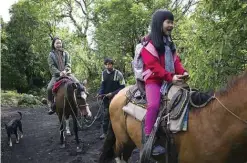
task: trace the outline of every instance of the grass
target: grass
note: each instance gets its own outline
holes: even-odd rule
[[[20,94],[15,91],[1,91],[1,105],[4,106],[10,106],[27,107],[33,107],[39,105],[40,105],[39,97],[38,96],[34,96],[31,94]]]

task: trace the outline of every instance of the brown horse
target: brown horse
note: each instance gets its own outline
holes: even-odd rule
[[[198,109],[191,109],[189,115],[189,124],[188,131],[175,134],[175,141],[178,154],[178,161],[181,163],[225,163],[229,162],[236,163],[243,163],[247,161],[247,100],[247,71],[227,84],[226,88],[215,93],[216,99],[212,101],[205,107]],[[119,92],[113,99],[110,105],[110,118],[112,126],[109,126],[109,131],[106,139],[104,143],[103,150],[99,162],[109,162],[115,157],[117,162],[123,162],[128,160],[134,148],[138,147],[140,150],[142,146],[141,141],[141,122],[128,115],[123,112],[122,108],[126,103],[126,97],[125,95],[128,87]],[[162,159],[158,160],[158,162],[164,162],[165,155]],[[121,157],[123,161],[120,160]]]
[[[79,147],[78,128],[78,114],[82,114],[86,115],[91,113],[88,106],[86,102],[86,97],[87,97],[85,88],[79,92],[78,86],[77,84],[71,81],[70,81],[61,85],[58,90],[55,96],[54,97],[56,104],[56,112],[58,116],[60,124],[60,138],[61,148],[65,148],[65,144],[64,139],[65,137],[64,130],[65,125],[67,134],[70,134],[69,129],[69,117],[71,114],[73,121],[73,126],[75,137],[75,138],[77,145],[77,152],[81,152],[81,148]],[[81,96],[78,98],[77,94]],[[63,124],[66,122],[66,125]]]

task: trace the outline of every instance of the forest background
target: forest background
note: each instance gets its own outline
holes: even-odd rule
[[[115,68],[119,69],[124,75],[127,85],[134,84],[135,82],[131,64],[138,39],[148,33],[151,17],[155,10],[161,8],[165,8],[173,12],[175,16],[175,27],[173,31],[172,36],[180,56],[185,67],[188,70],[191,77],[189,83],[192,87],[205,91],[211,89],[218,89],[226,84],[230,78],[246,70],[247,64],[247,2],[244,0],[202,0],[52,0],[20,0],[11,6],[10,11],[10,21],[4,22],[1,17],[1,79],[2,97],[2,101],[10,104],[14,101],[9,101],[9,97],[15,96],[20,97],[24,94],[24,101],[30,102],[28,94],[32,96],[41,96],[45,97],[46,88],[51,76],[48,69],[47,58],[51,48],[51,38],[58,35],[62,40],[66,49],[72,57],[72,71],[80,81],[87,79],[89,92],[93,94],[97,91],[100,85],[101,76],[101,72],[104,68],[103,61],[105,57],[112,57],[115,61]]]

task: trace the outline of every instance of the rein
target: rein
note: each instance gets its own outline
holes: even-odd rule
[[[191,102],[192,106],[197,107],[202,107],[206,106],[206,105],[210,100],[215,99],[219,102],[221,106],[224,106],[222,107],[226,110],[233,116],[244,123],[247,124],[247,120],[245,120],[238,116],[224,105],[215,95],[214,93],[214,96],[213,96],[210,98],[209,99],[206,103],[205,105],[195,105],[192,101],[190,97],[190,104]],[[189,93],[193,92],[189,86],[190,90],[189,91],[186,89],[182,87],[178,86],[179,88],[189,92]]]
[[[245,120],[244,120],[238,116],[226,107],[217,97],[216,98],[214,94],[214,98],[222,105],[225,110],[226,110],[233,116],[244,123],[247,124],[247,121]]]
[[[69,100],[68,101],[67,89],[67,85],[69,84],[66,84],[65,88],[66,86],[66,92],[64,98],[67,99],[68,102],[71,110],[72,110],[74,116],[76,120],[79,127],[82,128],[82,127],[79,122],[79,120],[78,120],[76,115],[73,109]],[[79,109],[78,106],[78,105],[75,94],[75,89],[73,93],[73,98],[76,105],[76,108]],[[65,101],[64,102],[65,104]]]

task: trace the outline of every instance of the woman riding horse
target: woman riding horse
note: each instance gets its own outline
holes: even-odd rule
[[[145,83],[145,89],[147,100],[147,113],[145,119],[145,142],[147,142],[152,130],[158,115],[160,104],[160,91],[163,81],[168,82],[173,82],[182,81],[183,75],[188,75],[187,71],[184,69],[176,52],[176,49],[171,37],[171,33],[173,29],[173,22],[174,18],[173,14],[169,11],[165,10],[157,10],[153,15],[151,25],[151,33],[144,39],[151,45],[145,45],[154,47],[153,51],[157,51],[155,52],[159,55],[155,57],[152,53],[145,48],[143,48],[141,52],[141,56],[143,60],[144,66],[145,76],[143,76]],[[165,149],[163,147],[155,145],[153,149],[153,155],[158,155],[164,153]],[[149,73],[145,73],[145,72],[149,71]]]
[[[247,92],[247,69],[245,72],[234,80],[229,82],[228,87],[222,91],[215,92],[214,100],[204,107],[197,109],[191,108],[188,122],[189,126],[187,132],[179,132],[174,135],[176,147],[178,155],[177,158],[179,163],[231,163],[236,162],[243,163],[247,161],[247,131],[247,100],[246,96]],[[124,112],[122,108],[125,106],[128,101],[126,94],[129,90],[131,86],[123,89],[112,99],[109,110],[111,124],[109,127],[107,136],[104,143],[103,150],[100,156],[99,163],[105,163],[110,162],[115,158],[118,163],[127,162],[132,153],[133,149],[136,147],[143,149],[142,138],[142,126],[140,121]],[[155,109],[151,115],[147,110],[145,133],[147,136],[152,130],[157,115],[158,105],[160,94],[159,90],[160,86],[157,82],[163,80],[168,81],[178,81],[180,76],[167,71],[160,64],[165,62],[165,66],[170,64],[167,61],[168,55],[164,55],[165,61],[160,60],[160,62],[148,53],[143,50],[142,55],[144,62],[144,66],[148,67],[148,60],[156,66],[150,66],[151,70],[158,66],[160,71],[155,71],[151,73],[149,79],[154,78],[154,84],[150,84],[156,86],[151,90],[146,80],[146,89],[148,105],[148,110]],[[156,29],[162,29],[162,33],[169,34],[173,26],[171,21],[173,18],[171,12],[160,10],[154,14],[152,22],[152,31],[154,28],[153,23],[160,24]],[[164,35],[152,38],[152,32],[151,30],[151,41],[155,40],[160,40],[160,42],[153,42],[153,45],[159,47],[162,53],[162,48],[167,54],[167,48],[164,49],[164,44],[161,40]],[[160,162],[165,162],[165,154],[157,160]],[[161,149],[165,146],[164,141],[160,141]],[[180,69],[179,74],[186,74],[184,70]],[[174,63],[175,73],[178,67]],[[144,58],[149,56],[150,60]],[[165,130],[160,126],[161,131]],[[150,94],[154,96],[149,98]],[[156,15],[159,19],[155,19]],[[149,120],[148,116],[152,117]],[[161,58],[162,54],[158,56]],[[163,150],[158,150],[162,152]]]
[[[71,79],[77,83],[79,83],[79,82],[71,73],[71,59],[68,53],[69,52],[64,51],[62,41],[57,37],[55,37],[52,42],[52,50],[49,55],[48,58],[49,69],[52,76],[52,78],[49,83],[47,88],[48,96],[48,105],[50,110],[48,112],[49,115],[53,114],[55,111],[55,106],[52,91],[53,86],[56,81],[61,77],[67,76]]]

